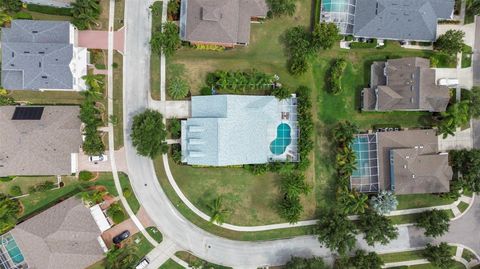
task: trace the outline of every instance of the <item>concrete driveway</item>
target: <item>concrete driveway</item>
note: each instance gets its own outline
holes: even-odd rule
[[[175,118],[180,119],[185,119],[191,117],[191,101],[158,101],[150,100],[150,107],[155,109],[162,113],[167,119]]]
[[[101,49],[108,50],[108,31],[83,30],[85,31],[78,31],[78,46],[91,49]],[[123,54],[124,50],[124,45],[125,31],[123,27],[114,33],[114,49]]]
[[[439,79],[444,78],[449,78],[458,79],[460,84],[459,86],[462,88],[471,89],[473,85],[473,76],[472,67],[468,67],[470,68],[463,68],[459,69],[455,68],[435,68],[436,79],[437,83]]]
[[[473,147],[476,149],[480,149],[480,120],[476,119],[473,119],[471,125],[473,140]]]
[[[439,146],[439,151],[444,152],[451,150],[468,149],[472,149],[473,145],[473,135],[472,128],[467,128],[469,129],[462,130],[458,128],[454,136],[448,136],[445,140],[441,134],[438,138]]]
[[[112,171],[111,164],[110,160],[99,162],[94,163],[89,161],[89,155],[85,154],[81,149],[78,155],[78,170],[81,171],[83,170],[95,172],[108,172]],[[124,148],[115,151],[115,157],[117,168],[117,170],[128,173],[125,156]],[[108,156],[108,152],[103,153]]]

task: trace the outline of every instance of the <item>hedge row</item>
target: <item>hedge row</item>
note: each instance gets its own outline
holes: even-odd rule
[[[347,61],[345,59],[341,58],[335,61],[331,67],[329,71],[329,73],[327,77],[328,87],[328,91],[333,94],[339,94],[342,90],[341,85],[341,81],[342,75],[347,65]]]
[[[28,4],[27,6],[27,10],[40,13],[53,15],[72,16],[72,8],[68,8],[56,7],[42,5],[34,4]]]
[[[373,42],[354,42],[350,43],[350,47],[351,49],[360,48],[375,48],[377,45],[377,43],[375,39]]]

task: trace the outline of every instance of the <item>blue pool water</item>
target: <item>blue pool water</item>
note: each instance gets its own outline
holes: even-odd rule
[[[358,177],[363,176],[363,172],[364,170],[362,166],[362,162],[363,164],[369,158],[368,153],[368,138],[366,137],[356,137],[353,142],[352,144],[352,148],[355,153],[356,157],[356,168],[357,168],[352,174],[353,177]]]
[[[18,264],[24,261],[24,257],[22,254],[15,241],[13,238],[4,239],[7,240],[7,241],[5,246],[7,250],[9,255],[14,263],[17,264]]]
[[[290,145],[291,141],[291,128],[288,124],[284,123],[281,123],[277,128],[277,134],[276,139],[271,142],[270,147],[271,152],[276,155],[280,155],[284,153],[288,145]]]
[[[321,2],[323,3],[322,4],[324,11],[329,12],[347,12],[349,11],[349,7],[348,5],[349,1],[347,0],[325,0]]]

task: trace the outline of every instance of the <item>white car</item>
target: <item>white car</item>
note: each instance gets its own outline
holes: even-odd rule
[[[134,268],[136,269],[142,269],[146,268],[149,264],[150,262],[148,258],[145,258],[141,260],[139,264]]]
[[[89,156],[89,161],[92,162],[101,162],[106,161],[108,160],[107,155],[101,154],[103,155],[93,156]]]
[[[438,80],[438,85],[445,86],[455,86],[459,84],[459,80],[458,79],[448,78],[443,78]]]

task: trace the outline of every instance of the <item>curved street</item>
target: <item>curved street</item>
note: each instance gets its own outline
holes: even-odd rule
[[[237,268],[256,268],[263,265],[278,265],[283,264],[293,255],[330,257],[331,252],[320,245],[314,236],[305,236],[288,239],[260,242],[247,242],[228,240],[208,233],[192,224],[181,215],[172,204],[162,189],[157,179],[152,160],[137,155],[129,139],[131,122],[133,116],[149,107],[149,93],[150,85],[149,72],[151,20],[149,9],[151,2],[147,1],[137,1],[127,0],[125,19],[126,29],[124,81],[124,118],[125,150],[130,179],[136,196],[164,236],[164,242],[168,242],[170,249],[179,250],[183,249],[191,251],[194,255],[211,262]],[[452,224],[451,232],[447,237],[453,241],[459,233],[463,233],[462,240],[471,240],[464,244],[471,247],[476,251],[480,250],[478,234],[466,228],[473,220],[472,229],[476,226],[480,209],[478,199],[475,206],[467,215]],[[378,252],[401,251],[424,243],[421,236],[415,237],[416,230],[405,226],[400,228],[400,239],[392,241],[389,245],[375,248]],[[365,247],[364,243],[360,239],[360,244]],[[163,242],[158,248],[162,248]]]

